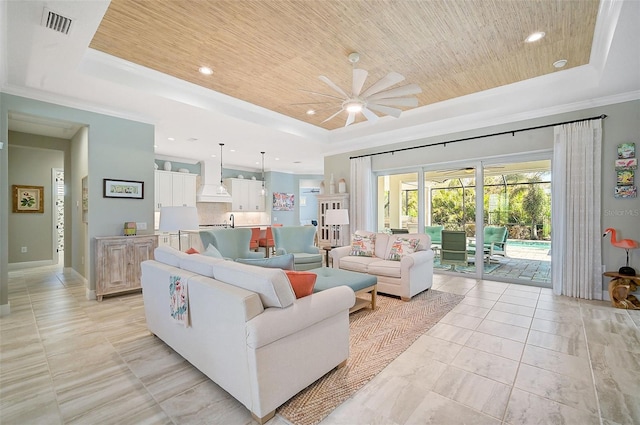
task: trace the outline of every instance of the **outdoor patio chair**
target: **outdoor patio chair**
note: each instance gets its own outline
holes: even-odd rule
[[[484,237],[483,248],[485,258],[488,264],[490,263],[493,256],[496,255],[506,256],[506,247],[508,232],[507,226],[485,226],[483,232]],[[475,253],[476,244],[473,242],[469,244],[469,250],[471,253]],[[496,259],[494,262],[498,262]]]
[[[444,226],[425,226],[425,234],[429,235],[431,239],[432,248],[437,254],[441,246],[442,240],[442,231],[444,230]]]
[[[441,235],[442,237],[440,253],[440,265],[450,265],[452,266],[451,270],[455,270],[455,265],[468,266],[469,262],[467,250],[467,241],[465,231],[458,231],[442,230]]]

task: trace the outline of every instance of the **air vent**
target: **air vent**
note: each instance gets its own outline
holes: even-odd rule
[[[43,12],[42,20],[41,24],[45,27],[66,35],[68,35],[71,29],[73,19],[63,16],[45,8]]]

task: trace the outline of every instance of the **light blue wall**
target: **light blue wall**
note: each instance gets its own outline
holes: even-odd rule
[[[95,290],[94,253],[93,237],[98,236],[121,235],[124,221],[147,222],[149,230],[153,228],[154,158],[154,129],[152,125],[76,109],[31,99],[0,93],[0,141],[8,142],[8,115],[10,111],[57,120],[82,124],[88,127],[88,157],[86,161],[89,179],[89,220],[86,237],[89,242],[88,258],[89,264],[89,290]],[[144,200],[103,198],[102,193],[104,178],[138,181],[144,182]],[[7,289],[7,249],[8,211],[6,207],[0,210],[0,307],[8,303]],[[8,148],[0,151],[0,197],[2,206],[10,205],[7,183]],[[79,188],[82,176],[65,162],[65,177],[72,180],[73,188]],[[81,199],[79,191],[74,189],[72,196],[73,205]],[[64,230],[72,232],[82,232],[78,224]]]
[[[271,172],[267,177],[267,185],[269,192],[267,210],[271,210],[272,200],[272,192],[279,192],[294,194],[294,211],[271,211],[271,220],[272,224],[277,223],[285,225],[300,225],[300,180],[320,180],[324,177],[321,175],[298,175],[275,172]]]

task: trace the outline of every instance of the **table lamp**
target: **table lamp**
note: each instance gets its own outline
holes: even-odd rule
[[[349,224],[349,215],[347,209],[330,209],[325,211],[325,224],[332,226],[332,237],[330,238],[330,242],[333,248],[335,246],[333,242],[333,236],[335,236],[335,243],[337,246],[337,240],[338,238],[336,230],[336,226],[340,226]]]
[[[198,229],[199,225],[197,211],[197,207],[179,206],[173,206],[171,207],[161,207],[160,211],[159,230],[165,232],[178,232],[179,244],[179,250],[182,251],[181,246],[181,230],[193,230]]]

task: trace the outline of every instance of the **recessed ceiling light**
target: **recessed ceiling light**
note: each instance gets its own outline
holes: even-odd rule
[[[276,156],[275,160],[278,161],[281,159],[277,157]]]
[[[213,74],[213,70],[210,68],[205,66],[201,66],[199,69],[199,72],[204,75],[211,75]]]
[[[158,148],[158,145],[154,145],[154,148]]]
[[[553,66],[556,68],[560,68],[564,67],[567,63],[567,61],[566,59],[562,59],[553,63]]]
[[[176,139],[172,137],[168,137],[169,142],[170,141],[174,141]]]
[[[230,149],[230,152],[236,152],[236,150],[234,149]]]
[[[538,41],[544,37],[545,36],[545,32],[535,32],[531,34],[525,39],[525,42],[530,43],[537,41]]]
[[[215,158],[216,156],[216,154],[213,154],[210,156]]]
[[[306,114],[309,115],[315,115],[316,111],[312,109],[308,109],[310,110],[307,110]]]

